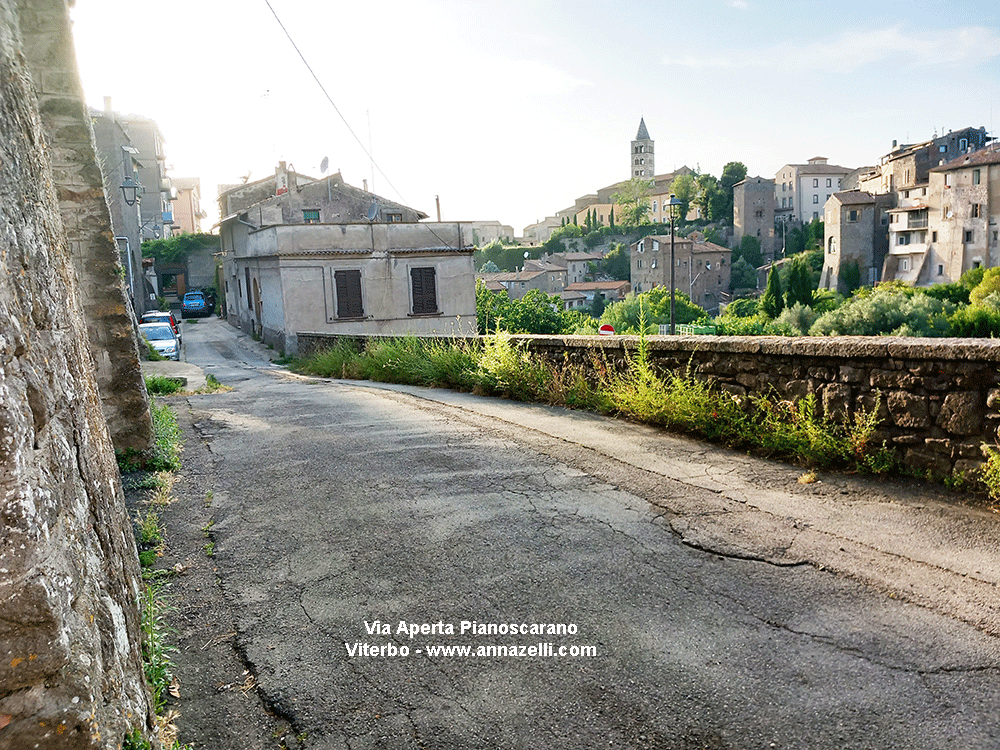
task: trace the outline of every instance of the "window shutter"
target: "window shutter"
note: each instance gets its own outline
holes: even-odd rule
[[[421,268],[411,268],[412,293],[413,301],[413,314],[432,314],[437,312],[435,269],[431,267],[423,267]]]
[[[335,275],[335,285],[337,300],[337,318],[359,318],[364,316],[362,301],[360,270],[336,270]]]

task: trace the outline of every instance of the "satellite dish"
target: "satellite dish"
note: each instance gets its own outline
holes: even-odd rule
[[[524,259],[528,259],[530,254],[528,251],[525,251],[523,255]]]
[[[321,162],[320,167],[321,173],[324,174],[328,171],[329,163],[328,157],[324,156]]]
[[[379,208],[377,202],[373,201],[368,211],[367,217],[369,221],[374,221],[378,214]]]

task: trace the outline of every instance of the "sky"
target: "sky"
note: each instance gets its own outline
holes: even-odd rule
[[[912,143],[964,126],[1000,128],[1000,2],[953,0],[938,2],[727,0],[625,0],[619,3],[540,0],[383,0],[376,4],[304,0],[172,0],[168,3],[115,0],[77,0],[72,15],[79,68],[88,104],[100,109],[109,95],[115,111],[154,118],[166,141],[167,164],[174,177],[201,177],[202,205],[215,223],[217,185],[265,178],[283,160],[301,173],[320,178],[323,159],[348,182],[436,216],[436,195],[445,221],[497,220],[520,230],[599,188],[629,178],[630,145],[642,117],[655,144],[656,172],[662,174],[684,165],[719,176],[726,162],[741,161],[752,175],[773,177],[781,166],[819,156],[849,168],[874,164],[896,141]]]

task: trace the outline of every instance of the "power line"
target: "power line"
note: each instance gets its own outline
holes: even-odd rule
[[[398,196],[405,206],[409,206],[408,202],[399,190],[392,182],[374,159],[369,151],[351,127],[320,80],[274,9],[269,0],[263,0],[281,28],[286,37],[319,87],[323,94],[339,116],[343,123],[362,150],[369,158],[370,162],[385,179],[387,183]],[[446,247],[451,247],[450,243],[444,240],[428,226],[422,225]]]

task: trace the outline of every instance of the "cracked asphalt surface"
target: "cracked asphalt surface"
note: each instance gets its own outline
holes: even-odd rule
[[[1000,748],[1000,536],[996,514],[960,505],[922,485],[823,475],[812,485],[798,485],[799,470],[594,415],[435,390],[297,377],[268,363],[260,348],[223,322],[210,318],[184,330],[189,359],[235,389],[229,393],[171,398],[187,439],[176,502],[164,511],[170,547],[162,566],[182,569],[174,585],[181,739],[206,748],[759,748]],[[540,636],[461,634],[461,622],[573,624],[576,633]],[[478,647],[539,644],[594,649],[588,656],[475,656]],[[397,632],[401,623],[454,628],[454,634]],[[434,646],[471,646],[471,656],[429,654]],[[380,651],[408,648],[410,654],[363,656],[362,644]]]

